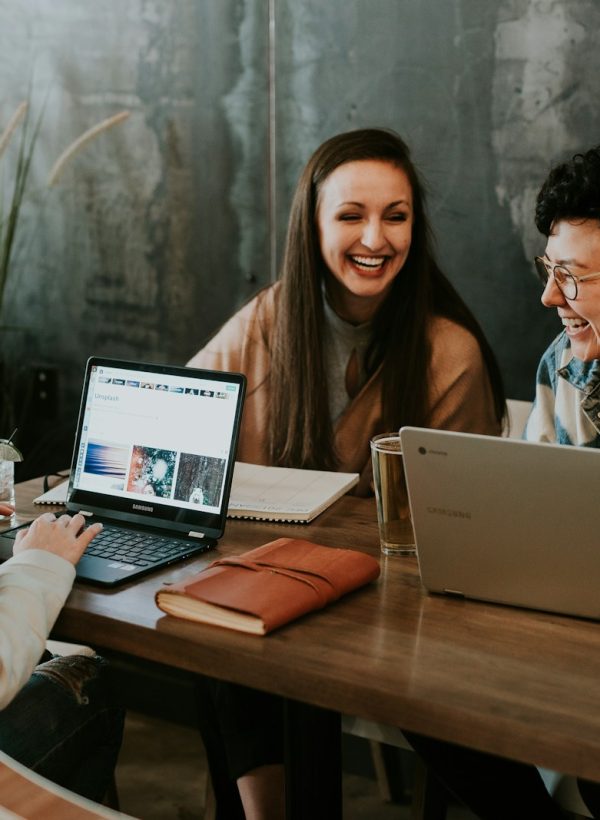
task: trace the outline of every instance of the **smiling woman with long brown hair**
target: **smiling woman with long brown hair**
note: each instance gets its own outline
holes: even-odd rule
[[[436,263],[424,201],[424,187],[404,142],[393,131],[367,128],[333,137],[316,150],[302,174],[292,203],[281,280],[264,289],[226,324],[188,364],[205,368],[242,371],[249,380],[237,458],[245,462],[360,472],[359,495],[373,493],[369,441],[372,436],[408,424],[499,435],[505,407],[500,370],[478,323]],[[277,818],[283,815],[283,788],[281,704],[275,697],[203,678],[200,717],[220,817]],[[236,781],[242,801],[232,787]]]

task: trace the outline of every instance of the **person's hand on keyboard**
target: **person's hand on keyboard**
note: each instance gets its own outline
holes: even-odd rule
[[[84,529],[85,521],[84,517],[79,514],[73,516],[63,515],[58,518],[52,513],[45,513],[38,517],[29,527],[18,532],[15,540],[14,553],[18,553],[28,549],[42,549],[56,554],[76,565],[84,551],[93,539],[102,529],[102,523],[94,523]]]

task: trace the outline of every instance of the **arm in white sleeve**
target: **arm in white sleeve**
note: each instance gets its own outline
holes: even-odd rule
[[[75,576],[75,567],[64,558],[44,550],[30,549],[15,555],[0,567],[0,710],[7,705],[27,681],[43,653],[46,640],[71,589]]]

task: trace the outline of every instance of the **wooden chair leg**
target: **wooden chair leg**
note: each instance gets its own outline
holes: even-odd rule
[[[405,804],[411,801],[413,777],[412,771],[413,767],[412,760],[415,755],[399,747],[373,740],[369,740],[370,754],[382,802]]]
[[[411,820],[446,820],[448,804],[446,791],[442,785],[428,769],[422,761],[417,757],[416,761],[415,780],[411,810]]]
[[[379,791],[380,799],[384,802],[391,802],[392,796],[389,776],[383,754],[382,745],[378,741],[369,740],[369,744],[371,756]]]

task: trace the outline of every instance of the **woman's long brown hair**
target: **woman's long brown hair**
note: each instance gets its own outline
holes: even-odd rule
[[[320,188],[331,173],[343,163],[361,160],[383,160],[401,168],[407,175],[412,188],[414,220],[410,251],[405,263],[373,320],[373,337],[365,360],[369,376],[382,366],[382,431],[397,429],[403,425],[427,426],[429,418],[428,376],[431,353],[427,327],[432,316],[444,316],[467,328],[478,341],[489,374],[498,422],[504,417],[505,403],[501,373],[493,353],[476,319],[436,263],[432,248],[431,233],[424,203],[424,186],[410,156],[408,148],[398,135],[388,129],[362,129],[335,136],[321,145],[309,160],[299,180],[291,206],[280,287],[277,296],[277,313],[271,343],[272,351],[269,422],[269,452],[273,465],[335,470],[338,463],[329,408],[323,346],[324,311],[322,282],[326,268],[321,254],[316,221],[316,213]]]

